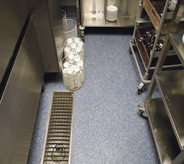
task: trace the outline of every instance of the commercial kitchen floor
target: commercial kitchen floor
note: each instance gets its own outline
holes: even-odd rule
[[[75,91],[74,114],[73,125],[71,160],[71,164],[154,164],[158,163],[158,157],[148,121],[138,116],[138,104],[143,104],[143,100],[145,97],[147,90],[140,95],[137,95],[137,87],[140,82],[140,78],[132,55],[129,54],[129,41],[132,36],[132,29],[124,28],[86,28],[85,41],[85,59],[84,63],[85,81],[83,85],[79,90]],[[52,74],[46,74],[45,78],[46,90],[45,92],[41,94],[37,116],[28,163],[31,164],[40,164],[43,152],[44,141],[46,133],[47,123],[53,90],[66,90],[63,83],[62,77],[62,73],[56,73]],[[154,97],[159,95],[158,90],[155,91]],[[142,67],[142,70],[144,70],[141,60],[139,62]]]

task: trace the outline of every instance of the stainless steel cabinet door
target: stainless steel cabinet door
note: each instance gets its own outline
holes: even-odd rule
[[[17,41],[22,29],[29,11],[28,9],[28,5],[26,0],[0,0],[0,83],[10,59],[12,55]]]
[[[17,57],[8,81],[2,101],[0,105],[0,164],[26,164],[30,147],[33,129],[39,100],[40,95],[41,87],[43,80],[44,71],[43,64],[33,24],[31,23]]]

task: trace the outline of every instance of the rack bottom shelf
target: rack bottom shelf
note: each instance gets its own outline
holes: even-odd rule
[[[111,22],[107,21],[105,18],[104,14],[100,14],[98,13],[96,14],[84,14],[83,17],[83,24],[81,24],[85,27],[134,27],[135,21],[135,20],[134,16],[121,16],[119,13],[118,16],[117,21]]]
[[[167,164],[171,164],[174,159],[179,155],[180,151],[177,141],[172,128],[167,114],[163,103],[162,101],[163,100],[158,98],[156,99],[151,99],[151,101],[149,105],[144,104],[146,105],[145,106],[149,121],[152,132],[156,146],[158,154],[160,159],[160,163]]]

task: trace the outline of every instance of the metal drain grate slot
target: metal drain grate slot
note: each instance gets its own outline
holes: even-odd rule
[[[48,125],[47,136],[46,142],[45,145],[45,150],[43,160],[43,164],[70,164],[71,144],[72,125],[73,111],[74,96],[74,92],[68,91],[54,91],[53,93],[52,104],[50,113],[50,117]]]

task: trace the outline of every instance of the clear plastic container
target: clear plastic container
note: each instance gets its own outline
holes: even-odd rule
[[[76,62],[72,63],[66,61],[68,60],[72,60],[68,58],[70,57],[68,56],[64,57],[62,61],[62,70],[63,80],[64,84],[67,89],[72,91],[77,90],[82,87],[82,86],[84,82],[84,70],[83,61],[82,56],[81,58],[78,54],[78,56],[73,57],[73,61],[75,61]],[[76,61],[74,60],[78,60]]]
[[[70,47],[66,47],[65,49],[64,47],[64,52],[65,56],[69,55],[70,49],[71,51]]]
[[[77,25],[76,21],[75,21],[72,19],[66,19],[66,22],[68,23],[64,24],[63,23],[64,35],[65,41],[70,38],[75,37],[77,37]]]
[[[61,10],[61,17],[63,28],[66,28],[67,24],[66,16],[66,12],[63,10]]]

